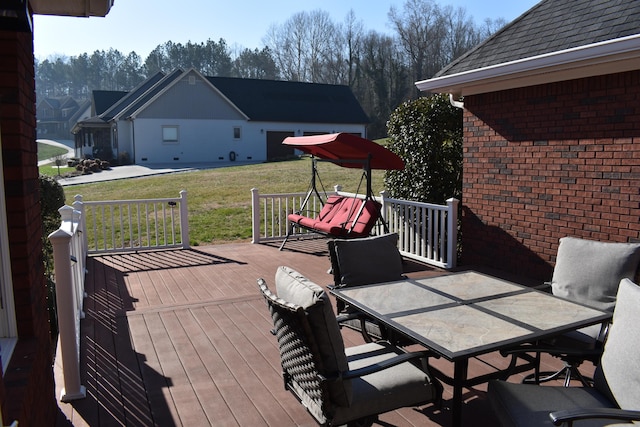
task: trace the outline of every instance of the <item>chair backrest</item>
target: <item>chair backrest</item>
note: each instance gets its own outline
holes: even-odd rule
[[[352,239],[336,239],[328,242],[329,252],[335,286],[353,286],[399,280],[403,278],[402,258],[397,247],[398,237],[396,233],[384,235]]]
[[[599,309],[612,311],[616,303],[616,295],[620,281],[624,278],[634,279],[640,260],[640,244],[633,243],[617,243],[601,242],[569,237],[560,239],[552,281],[552,291],[554,295],[564,297]]]
[[[327,199],[324,204],[317,217],[318,220],[325,222],[331,221],[338,211],[345,199],[344,197],[335,195],[330,195]]]
[[[623,279],[619,284],[616,307],[613,313],[613,319],[600,363],[594,376],[595,386],[598,390],[613,398],[622,409],[640,411],[640,327],[640,287],[628,279]]]
[[[327,385],[320,377],[320,373],[323,369],[322,362],[318,355],[317,345],[311,332],[306,315],[303,308],[287,302],[279,298],[269,290],[263,279],[259,279],[258,284],[267,304],[274,326],[273,332],[277,338],[283,375],[286,387],[294,393],[320,423],[325,423],[327,420],[325,414],[327,410],[325,402],[329,402]]]
[[[345,202],[343,208],[343,213],[342,218],[335,217],[339,220],[333,222],[342,227],[348,234],[361,237],[368,236],[380,216],[381,204],[373,199],[363,200],[358,198],[354,198]]]
[[[351,402],[352,392],[350,381],[343,381],[339,379],[340,373],[348,371],[349,368],[344,345],[337,321],[331,305],[329,297],[321,287],[306,278],[296,271],[287,267],[278,267],[276,274],[276,291],[278,298],[303,309],[309,326],[309,333],[316,345],[316,359],[321,362],[317,367],[323,376],[336,379],[328,382],[328,389],[330,401],[341,406],[349,406]]]

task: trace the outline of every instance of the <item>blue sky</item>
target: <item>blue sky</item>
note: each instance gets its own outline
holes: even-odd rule
[[[388,11],[392,5],[401,10],[405,0],[224,0],[130,0],[115,0],[114,6],[106,17],[79,18],[42,16],[37,14],[34,18],[34,51],[37,58],[44,59],[54,55],[76,56],[85,52],[90,54],[96,50],[107,50],[112,47],[124,54],[134,51],[144,59],[158,45],[170,40],[176,43],[194,42],[199,43],[211,39],[217,41],[222,38],[232,47],[261,48],[263,38],[272,24],[282,24],[295,13],[320,9],[329,12],[334,22],[342,22],[350,9],[354,11],[356,18],[362,21],[365,29],[391,33],[388,17]],[[462,6],[477,23],[489,19],[503,18],[508,22],[516,18],[536,4],[539,0],[437,0],[439,5]]]

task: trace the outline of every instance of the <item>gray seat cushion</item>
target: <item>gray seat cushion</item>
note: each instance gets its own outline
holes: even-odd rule
[[[595,387],[548,387],[524,384],[516,384],[498,381],[489,383],[489,397],[495,412],[503,426],[537,426],[552,425],[549,414],[554,411],[579,408],[619,408],[640,411],[640,333],[640,309],[640,288],[628,279],[624,279],[619,282],[617,297],[617,304],[614,311],[613,320],[605,346],[601,361],[594,376]],[[576,424],[580,426],[610,426],[616,423],[610,420],[586,420]]]
[[[495,414],[503,427],[513,426],[524,427],[554,426],[548,414],[554,411],[579,407],[596,408],[610,408],[613,404],[593,388],[569,387],[550,387],[527,384],[517,384],[499,381],[489,382],[488,391],[489,398]],[[612,420],[590,420],[584,424],[580,422],[576,427],[605,426],[611,424]]]
[[[325,368],[329,374],[335,374],[346,371],[349,367],[345,353],[344,343],[339,328],[329,297],[321,287],[291,268],[282,266],[277,269],[275,278],[277,297],[304,308],[308,313],[308,319],[314,336]],[[348,405],[351,400],[351,386],[349,382],[343,381],[335,381],[330,383],[330,392],[332,400],[341,405]]]
[[[634,279],[640,260],[640,244],[599,242],[571,237],[561,238],[557,253],[557,257],[552,279],[552,288],[553,294],[559,296],[604,310],[612,311],[615,305],[618,286],[621,279],[625,278]]]
[[[383,413],[400,407],[411,406],[417,406],[432,400],[435,396],[435,389],[424,372],[409,362],[401,364],[375,373],[351,380],[353,391],[353,399],[350,407],[337,407],[333,423],[336,425],[374,413]],[[399,354],[397,348],[384,342],[373,343],[347,348],[347,356],[351,370],[371,365],[377,362],[391,358]]]
[[[610,392],[622,409],[640,411],[640,287],[627,279],[623,279],[619,284],[618,302],[614,311],[613,318],[601,360],[600,368],[608,386],[608,390],[603,390],[603,385],[596,381],[596,386],[604,392]]]

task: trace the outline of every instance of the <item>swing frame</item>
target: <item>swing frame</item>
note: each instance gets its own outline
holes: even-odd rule
[[[374,199],[372,188],[372,179],[371,175],[372,165],[377,169],[404,169],[404,162],[394,153],[374,142],[351,134],[340,133],[334,134],[297,137],[289,137],[284,140],[283,144],[292,145],[304,152],[311,154],[312,162],[310,187],[297,213],[287,215],[287,234],[280,247],[281,251],[292,234],[295,225],[329,237],[351,238],[364,237],[369,234],[377,222],[381,222],[386,232],[388,232],[388,226],[381,214],[381,204]],[[338,229],[334,226],[330,228],[328,223],[333,219],[335,212],[325,206],[329,198],[326,194],[326,190],[322,187],[326,200],[319,193],[316,181],[318,176],[317,161],[324,161],[333,163],[342,167],[355,168],[361,168],[366,179],[366,191],[364,199],[358,197],[334,196],[342,198],[336,206],[335,210],[340,210],[340,218],[345,220],[342,224],[342,229]],[[302,216],[301,213],[313,194],[317,196],[323,207],[321,211],[315,219]],[[359,221],[365,209],[370,216],[367,223],[363,226]],[[345,204],[350,202],[351,206],[345,217]],[[359,202],[358,211],[354,212],[354,208]],[[357,225],[363,230],[354,231]],[[357,192],[362,184],[361,179]],[[350,223],[350,228],[346,230]]]

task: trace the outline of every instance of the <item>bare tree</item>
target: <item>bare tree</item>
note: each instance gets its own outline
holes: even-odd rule
[[[363,38],[358,77],[352,86],[353,91],[371,120],[368,132],[369,137],[378,138],[386,135],[386,123],[391,112],[405,100],[409,98],[410,79],[408,69],[402,56],[401,51],[394,38],[372,31]]]
[[[323,82],[325,61],[331,54],[333,35],[337,30],[331,20],[328,12],[318,10],[310,12],[300,12],[295,14],[282,25],[271,25],[263,41],[265,45],[269,46],[273,51],[274,58],[283,78],[287,80],[313,82]]]
[[[432,76],[445,65],[442,61],[443,56],[441,52],[446,34],[446,26],[439,6],[432,0],[406,0],[401,13],[393,6],[389,12],[389,18],[396,32],[402,47],[407,56],[413,81],[421,80]]]

